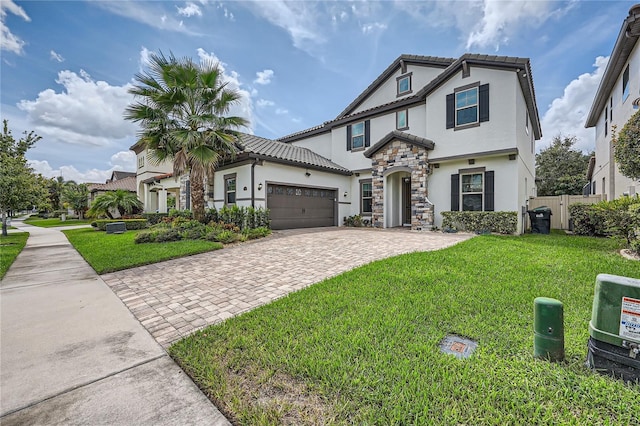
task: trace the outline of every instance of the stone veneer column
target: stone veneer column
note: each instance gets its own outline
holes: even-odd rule
[[[394,167],[407,167],[411,169],[411,230],[429,230],[433,227],[434,219],[434,207],[428,199],[428,191],[427,178],[429,169],[428,162],[428,153],[425,148],[401,141],[395,140],[376,153],[372,158],[372,184],[373,188],[372,224],[376,227],[384,227],[384,172]]]

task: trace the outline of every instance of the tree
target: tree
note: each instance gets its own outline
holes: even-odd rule
[[[547,196],[568,194],[571,195],[577,195],[582,194],[582,189],[586,182],[586,175],[591,155],[585,155],[581,151],[571,149],[577,141],[576,136],[565,136],[559,135],[554,137],[550,146],[536,155],[536,170],[537,192],[538,196]]]
[[[614,146],[614,156],[615,160],[618,165],[621,174],[634,180],[640,179],[640,110],[632,116],[623,127],[618,136],[615,135],[615,128],[612,132],[612,142]]]
[[[161,53],[151,55],[148,71],[135,75],[136,84],[130,91],[139,100],[125,110],[125,118],[142,125],[141,141],[143,146],[149,150],[150,159],[158,164],[164,161],[172,161],[174,177],[188,172],[190,177],[193,215],[196,220],[204,220],[204,177],[212,175],[217,165],[221,160],[235,155],[238,138],[237,129],[249,124],[244,118],[226,115],[232,105],[240,99],[239,91],[228,88],[218,64],[211,61],[196,63],[190,58],[178,60],[171,54],[168,59]]]
[[[60,210],[62,207],[62,194],[65,186],[65,182],[62,176],[58,176],[57,178],[52,178],[49,182],[48,188],[49,192],[49,199],[53,209],[56,210]]]
[[[131,213],[142,208],[142,204],[135,193],[120,189],[113,191],[109,191],[96,197],[92,203],[88,213],[91,215],[96,216],[104,214],[110,218],[113,219],[112,211],[117,210],[121,216]]]
[[[62,194],[62,201],[70,206],[78,216],[82,220],[85,211],[86,211],[88,204],[88,198],[89,192],[87,186],[84,184],[76,184],[75,182],[69,181],[64,187]]]
[[[3,129],[0,138],[0,210],[2,221],[2,235],[7,236],[6,216],[10,211],[33,207],[47,197],[46,187],[42,185],[43,180],[28,166],[25,154],[41,138],[32,131],[27,134],[26,130],[22,138],[16,141],[8,127],[8,121],[3,119]]]

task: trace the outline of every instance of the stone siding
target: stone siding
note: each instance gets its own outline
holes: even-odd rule
[[[434,207],[428,199],[428,175],[429,171],[428,152],[425,148],[401,141],[397,140],[391,142],[372,156],[372,183],[373,189],[372,224],[376,227],[384,228],[384,191],[385,171],[395,167],[404,167],[410,169],[411,185],[411,230],[431,230],[434,223]]]

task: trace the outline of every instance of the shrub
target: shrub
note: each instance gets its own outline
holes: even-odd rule
[[[359,215],[352,215],[354,216],[345,217],[343,221],[344,226],[351,227],[370,227],[372,222],[368,219],[364,219]]]
[[[142,217],[148,220],[149,225],[154,225],[161,222],[164,218],[168,217],[168,213],[145,213],[141,215],[143,216]]]
[[[106,231],[106,225],[109,223],[120,222],[124,222],[127,230],[137,230],[144,229],[148,227],[148,223],[146,219],[128,219],[122,220],[106,219],[101,220],[97,220],[91,223],[91,226],[95,227],[101,231]]]
[[[181,239],[180,230],[173,228],[168,228],[164,229],[158,229],[154,231],[155,235],[155,242],[163,242],[178,241]]]
[[[259,228],[247,229],[243,230],[241,236],[246,236],[246,239],[251,240],[265,237],[271,234],[271,230],[269,228],[263,227],[257,227]]]
[[[148,231],[142,231],[137,234],[134,239],[134,240],[136,244],[143,243],[148,243],[155,242],[156,232],[155,232],[151,230],[146,230]]]
[[[208,210],[205,214],[205,219],[206,223],[215,222],[222,222],[232,224],[242,230],[247,229],[251,229],[261,227],[270,227],[269,215],[269,211],[263,208],[245,207],[240,207],[234,205],[233,207],[225,206],[218,210],[214,208]]]
[[[518,217],[517,212],[510,211],[504,212],[489,212],[467,211],[448,211],[442,212],[443,220],[442,229],[447,232],[454,231],[472,232],[483,233],[494,232],[502,234],[513,234],[517,232],[517,223]]]
[[[192,212],[189,210],[181,210],[171,209],[169,212],[168,216],[174,218],[180,217],[188,219],[192,219],[193,217]]]
[[[573,223],[573,231],[575,235],[594,236],[603,236],[606,234],[605,230],[604,217],[601,210],[594,208],[594,204],[575,203],[569,206],[569,211],[570,217]]]
[[[239,238],[238,234],[230,230],[222,230],[216,234],[216,241],[220,242],[224,244],[228,244],[237,241]]]

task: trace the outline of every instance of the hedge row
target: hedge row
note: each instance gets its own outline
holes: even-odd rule
[[[503,234],[513,234],[517,232],[517,223],[518,217],[517,212],[513,211],[490,212],[468,211],[442,211],[443,221],[442,227],[445,232],[457,232],[455,231],[482,233],[489,233],[491,232]]]
[[[97,220],[91,223],[91,226],[101,231],[106,231],[106,225],[109,223],[124,222],[127,230],[137,230],[144,229],[148,227],[148,223],[147,219],[105,219],[103,220]]]

